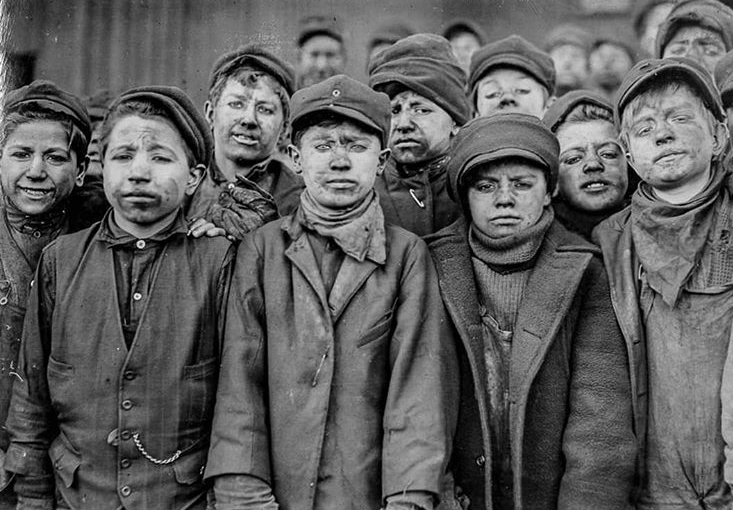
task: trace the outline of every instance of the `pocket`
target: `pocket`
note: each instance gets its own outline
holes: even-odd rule
[[[392,328],[393,312],[391,310],[373,326],[360,335],[360,337],[357,341],[357,349],[373,343],[375,344],[382,340],[388,338]]]
[[[4,376],[8,375],[16,369],[22,334],[25,309],[16,305],[8,304],[0,305],[0,373]]]
[[[183,485],[192,485],[198,482],[202,481],[207,459],[208,449],[208,444],[205,448],[200,448],[193,452],[181,457],[173,463],[173,468],[177,482]]]
[[[194,380],[203,379],[217,372],[219,362],[218,358],[212,358],[193,365],[187,365],[183,367],[183,377],[187,380]]]
[[[74,369],[73,365],[63,362],[57,360],[49,355],[47,371],[49,382],[53,376],[62,377],[68,377],[74,374]]]
[[[62,432],[51,444],[48,454],[58,478],[61,480],[65,487],[70,488],[74,483],[76,474],[78,469],[81,464],[81,457],[71,446],[65,438]]]
[[[183,366],[183,386],[185,393],[181,395],[184,412],[182,416],[183,421],[181,430],[193,432],[203,427],[207,428],[213,414],[219,367],[219,358],[211,358],[193,365]]]

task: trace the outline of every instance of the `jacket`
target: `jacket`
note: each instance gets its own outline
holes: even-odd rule
[[[636,447],[632,426],[631,400],[626,352],[608,297],[608,288],[597,248],[566,230],[555,221],[547,233],[527,281],[515,324],[510,363],[509,408],[514,499],[514,509],[601,509],[616,510],[629,507]],[[442,296],[460,342],[461,395],[458,426],[451,465],[456,483],[468,497],[471,509],[492,509],[490,432],[487,411],[487,379],[480,313],[465,220],[460,220],[427,239],[438,272]]]
[[[407,490],[426,491],[438,495],[449,455],[455,423],[457,395],[457,369],[453,342],[440,299],[434,269],[423,241],[396,226],[386,226],[387,262],[382,265],[345,256],[330,293],[326,293],[308,237],[299,222],[290,215],[265,226],[245,238],[239,248],[228,311],[220,381],[206,478],[227,474],[247,474],[269,482],[281,510],[380,508],[387,496]]]

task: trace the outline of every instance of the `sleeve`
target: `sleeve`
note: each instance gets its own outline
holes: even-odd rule
[[[586,289],[585,295],[579,296],[580,306],[571,352],[571,377],[569,391],[570,411],[563,439],[563,451],[567,462],[561,484],[557,508],[563,510],[592,508],[613,510],[632,508],[630,503],[634,478],[637,448],[633,428],[632,399],[627,351],[610,300],[610,292],[607,277],[599,261],[594,258],[581,286]]]
[[[440,295],[436,273],[426,246],[419,238],[405,256],[399,296],[395,311],[395,325],[390,348],[391,374],[384,414],[383,464],[382,483],[385,498],[409,491],[422,491],[430,494],[438,501],[451,452],[451,446],[456,426],[459,391],[458,367],[454,341]]]
[[[226,311],[229,295],[236,256],[236,246],[232,244],[226,254],[219,273],[217,285],[217,307],[218,313],[217,338],[222,339],[224,335],[224,331],[226,323]]]
[[[245,475],[223,475],[216,478],[214,486],[216,505],[216,510],[275,510],[279,508],[275,500],[270,487],[265,481],[253,476]]]
[[[724,367],[721,386],[721,422],[722,434],[725,444],[724,448],[725,460],[723,468],[725,481],[731,486],[733,486],[733,341],[729,340],[728,351]]]
[[[252,234],[243,240],[238,249],[226,313],[227,317],[223,340],[222,359],[212,430],[210,450],[205,474],[205,478],[214,478],[221,475],[238,474],[252,475],[270,484],[269,432],[267,421],[266,337],[263,309],[263,299],[261,283],[262,259],[255,244]]]
[[[38,499],[54,498],[53,474],[48,457],[49,444],[59,434],[50,399],[46,371],[51,341],[51,319],[54,307],[55,285],[55,252],[50,245],[43,253],[31,288],[21,344],[17,379],[14,385],[7,425],[11,440],[6,457],[5,469],[16,473],[15,490],[19,497]]]

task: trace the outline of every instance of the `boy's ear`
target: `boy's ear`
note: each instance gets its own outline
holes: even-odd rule
[[[189,178],[186,185],[185,193],[190,196],[195,192],[203,177],[206,171],[206,167],[202,164],[199,164],[189,169]]]
[[[713,138],[713,153],[715,157],[714,159],[720,159],[721,154],[726,150],[728,146],[729,134],[727,124],[723,122],[717,122],[714,127]]]
[[[89,160],[88,156],[85,156],[82,160],[77,167],[77,174],[75,178],[75,186],[80,187],[83,185],[85,176],[88,168]]]
[[[543,112],[543,116],[552,105],[557,99],[557,97],[553,95],[551,97],[550,95],[545,103],[545,104]]]
[[[209,126],[213,128],[213,106],[211,102],[212,101],[207,100],[205,103],[204,108],[205,117],[209,125]]]
[[[377,171],[378,176],[382,174],[384,170],[388,160],[391,154],[391,149],[387,148],[381,151],[379,155],[379,161]]]
[[[289,156],[293,164],[293,171],[297,174],[301,174],[302,172],[301,158],[301,154],[297,146],[293,145],[294,144],[289,144],[287,148]]]
[[[452,137],[456,136],[459,130],[460,130],[460,126],[456,123],[454,122],[450,132],[451,136]]]

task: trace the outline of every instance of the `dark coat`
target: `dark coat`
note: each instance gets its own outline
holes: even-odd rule
[[[386,496],[410,489],[438,493],[448,459],[455,422],[458,384],[454,345],[439,294],[435,272],[424,242],[399,227],[386,226],[387,256],[386,265],[345,257],[330,293],[326,293],[309,239],[298,222],[289,216],[266,225],[244,239],[239,248],[228,308],[221,374],[206,477],[244,473],[268,481],[282,510],[319,509],[378,509]]]
[[[509,383],[511,443],[515,509],[601,509],[616,510],[628,508],[633,479],[636,448],[632,427],[631,398],[626,350],[609,301],[607,281],[596,248],[554,222],[547,233],[527,282],[514,329]],[[442,296],[460,340],[461,396],[458,427],[451,464],[456,483],[470,499],[472,509],[491,509],[491,461],[482,324],[465,221],[461,220],[427,239],[438,272]]]
[[[218,289],[230,275],[223,268],[231,263],[230,244],[222,238],[193,239],[180,232],[168,239],[149,289],[149,295],[130,349],[125,346],[116,289],[113,251],[99,236],[99,225],[69,236],[62,236],[44,250],[30,298],[24,328],[18,374],[7,424],[11,438],[5,468],[21,475],[53,474],[59,491],[71,508],[116,509],[123,503],[125,508],[189,509],[206,507],[206,489],[202,477],[207,453],[218,371],[220,350]],[[175,459],[158,466],[145,458],[144,450],[155,459]]]

